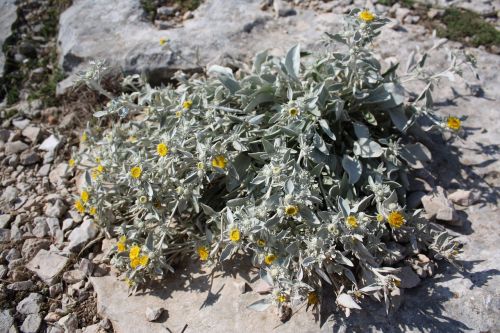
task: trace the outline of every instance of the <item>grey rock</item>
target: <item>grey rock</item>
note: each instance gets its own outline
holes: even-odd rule
[[[21,258],[21,254],[20,253],[16,248],[11,248],[5,257],[5,259],[9,262],[16,260]]]
[[[93,272],[94,268],[94,263],[88,259],[84,258],[80,261],[78,269],[82,272],[87,276],[91,276]]]
[[[61,318],[58,322],[59,325],[64,328],[64,331],[69,333],[73,333],[77,330],[78,326],[78,320],[75,314],[71,313]]]
[[[20,267],[24,264],[24,260],[22,259],[14,259],[9,262],[8,267],[9,271],[11,271],[18,267]]]
[[[72,218],[68,218],[64,220],[63,221],[62,226],[62,230],[65,231],[73,228],[74,224],[74,220]]]
[[[71,270],[63,273],[62,279],[68,284],[73,284],[81,281],[86,277],[85,273],[79,270]]]
[[[31,294],[19,302],[16,308],[17,312],[24,315],[35,314],[36,314],[40,312],[40,303],[42,303],[43,299],[42,295],[41,295],[37,293],[29,293]]]
[[[5,41],[11,34],[11,26],[17,20],[16,1],[14,0],[4,0],[0,2],[0,77],[4,76],[3,75],[5,62],[5,56],[3,52],[3,45]]]
[[[63,291],[63,287],[62,283],[57,283],[49,287],[49,293],[50,297],[54,298],[61,294]]]
[[[147,320],[151,322],[155,321],[160,318],[161,314],[162,315],[164,311],[164,309],[160,307],[151,308],[153,307],[147,307],[145,312],[146,318]]]
[[[0,312],[0,332],[5,333],[10,332],[11,325],[12,327],[14,323],[14,319],[10,313],[10,310],[6,309]],[[0,7],[1,9],[1,4]]]
[[[49,172],[49,181],[55,186],[63,182],[69,175],[69,167],[67,163],[64,162],[59,164]]]
[[[428,195],[423,196],[421,199],[424,208],[426,212],[428,218],[432,219],[433,218],[444,221],[449,222],[457,221],[458,217],[456,212],[452,204],[446,196],[442,187],[438,187],[435,192]]]
[[[11,235],[11,231],[10,229],[0,228],[0,243],[5,243],[10,241]]]
[[[25,150],[27,151],[22,152],[20,156],[20,161],[22,165],[27,166],[35,164],[40,161],[41,158],[40,157],[37,153],[30,150]]]
[[[45,139],[39,147],[39,149],[44,151],[51,152],[52,152],[58,149],[62,143],[62,140],[58,138],[54,135],[50,135],[49,137]]]
[[[49,240],[41,239],[31,238],[26,240],[23,244],[21,254],[22,252],[22,257],[27,260],[30,260],[37,255],[38,252],[43,249],[46,250],[49,248],[51,242]]]
[[[172,6],[162,6],[158,8],[157,9],[157,14],[160,16],[170,16],[174,15],[177,11],[177,8]]]
[[[421,281],[417,274],[415,273],[411,267],[405,266],[399,272],[395,274],[401,281],[400,283],[400,287],[405,289],[412,288],[416,287],[420,282]]]
[[[0,142],[7,142],[9,139],[11,135],[11,131],[7,129],[0,129]]]
[[[448,199],[452,201],[452,202],[461,206],[469,206],[474,204],[478,202],[479,200],[477,193],[473,192],[469,190],[462,190],[460,189],[448,195]]]
[[[7,142],[5,146],[5,153],[7,156],[19,153],[27,149],[28,149],[29,146],[26,144],[20,141],[14,141],[12,142]]]
[[[68,208],[61,199],[56,199],[54,203],[52,204],[47,204],[47,206],[45,210],[45,214],[49,217],[58,218],[60,218],[67,212]]]
[[[15,282],[7,285],[7,289],[14,291],[26,291],[32,289],[34,285],[32,281],[30,280],[26,281]]]
[[[464,1],[460,1],[457,5],[458,7],[472,11],[482,16],[488,17],[492,16],[496,16],[496,12],[494,7],[491,3],[491,1],[479,1],[474,1],[468,2]]]
[[[45,164],[39,169],[38,174],[39,176],[44,177],[48,175],[49,175],[50,170],[51,166],[51,164]]]
[[[32,231],[32,233],[35,237],[39,238],[43,238],[47,236],[50,230],[45,218],[41,217],[38,217],[34,219],[34,223],[35,225]]]
[[[81,247],[94,238],[98,234],[98,230],[94,222],[90,219],[85,219],[80,226],[72,230],[68,238],[69,239],[69,243],[66,249],[72,252],[75,252]]]
[[[44,250],[40,250],[37,254],[26,266],[26,268],[35,273],[48,285],[52,285],[57,282],[59,276],[67,264],[69,260],[69,258]]]
[[[48,218],[47,217],[46,222],[49,228],[51,236],[54,237],[56,236],[57,232],[61,230],[60,225],[59,219],[55,218]]]
[[[402,8],[398,8],[395,13],[396,19],[400,21],[400,22],[404,22],[405,17],[411,13],[409,9],[401,7]]]
[[[34,143],[38,143],[39,140],[41,136],[41,128],[39,127],[33,126],[29,126],[22,130],[22,135],[30,140],[30,142]]]
[[[26,317],[20,329],[22,333],[34,333],[38,332],[42,322],[42,320],[41,316],[37,313],[38,314],[31,314]]]
[[[18,129],[23,130],[30,124],[30,120],[28,119],[15,119],[12,121],[12,125]]]
[[[7,276],[8,272],[8,270],[7,266],[3,265],[0,265],[0,279],[6,278],[4,277]]]

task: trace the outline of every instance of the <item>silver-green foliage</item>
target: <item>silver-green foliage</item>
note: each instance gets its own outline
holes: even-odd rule
[[[458,60],[453,55],[451,67],[437,75],[423,70],[427,53],[418,58],[414,55],[408,60],[406,79],[425,81],[425,89],[411,101],[405,100],[405,91],[396,72],[397,64],[384,72],[369,46],[387,20],[379,19],[366,23],[353,11],[346,19],[346,29],[341,33],[328,36],[328,44],[338,51],[308,57],[308,65],[302,64],[300,46],[293,46],[282,60],[263,52],[256,55],[251,71],[236,77],[230,69],[214,65],[209,71],[218,79],[178,76],[179,87],[153,88],[136,76],[125,78],[124,87],[134,91],[112,99],[107,108],[96,113],[95,124],[87,128],[84,148],[74,158],[87,169],[85,190],[91,195],[85,209],[95,209],[96,221],[110,234],[125,236],[120,241],[123,248],[112,258],[115,265],[124,272],[135,288],[172,270],[172,265],[183,256],[206,260],[208,264],[228,259],[238,253],[250,253],[254,265],[260,267],[260,277],[274,287],[274,293],[253,305],[255,309],[263,310],[271,304],[290,307],[307,299],[314,303],[314,294],[324,285],[332,285],[337,293],[337,303],[344,308],[360,308],[354,299],[364,294],[389,302],[391,291],[398,288],[397,269],[389,266],[395,255],[387,244],[400,243],[410,256],[426,250],[438,257],[452,259],[457,247],[442,229],[421,217],[421,212],[406,209],[405,199],[408,187],[408,172],[431,158],[429,151],[412,133],[411,129],[420,129],[419,119],[424,116],[434,124],[433,128],[453,132],[433,110],[431,92],[439,77],[458,73]],[[143,265],[132,265],[128,249],[137,244],[150,260]],[[87,84],[98,88],[103,63],[98,63],[84,79]],[[108,130],[101,129],[102,117],[113,124]],[[163,143],[169,151],[161,157],[158,145]],[[131,170],[135,167],[142,169],[139,177],[132,177]]]

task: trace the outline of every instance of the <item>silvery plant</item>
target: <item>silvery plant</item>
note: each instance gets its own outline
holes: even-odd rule
[[[428,54],[412,54],[401,77],[396,65],[384,70],[371,49],[371,43],[387,20],[366,11],[354,10],[347,16],[344,31],[326,35],[325,42],[331,51],[303,57],[299,45],[293,46],[282,60],[264,52],[256,55],[251,70],[239,72],[237,78],[229,68],[214,66],[209,69],[210,77],[177,75],[178,86],[153,88],[137,75],[124,78],[122,96],[113,96],[101,87],[100,82],[105,75],[107,65],[97,60],[81,81],[112,98],[107,106],[96,114],[82,135],[80,151],[74,153],[69,165],[85,172],[85,183],[74,205],[81,214],[90,214],[108,236],[118,238],[112,261],[121,272],[132,293],[172,271],[177,263],[187,257],[212,266],[241,254],[251,256],[252,264],[260,269],[260,278],[269,285],[271,292],[249,307],[262,312],[272,306],[284,314],[306,302],[315,308],[321,301],[321,288],[330,288],[335,292],[337,305],[347,313],[362,306],[363,296],[385,301],[387,311],[402,282],[397,273],[421,252],[437,260],[451,260],[459,253],[459,245],[439,226],[423,218],[421,210],[408,209],[405,202],[412,170],[422,168],[431,157],[429,150],[419,142],[419,135],[433,130],[460,136],[462,120],[454,116],[440,117],[433,107],[432,92],[441,77],[452,77],[473,59],[450,53],[450,67],[441,72],[431,72],[424,67]],[[410,99],[402,81],[421,81],[423,90]]]

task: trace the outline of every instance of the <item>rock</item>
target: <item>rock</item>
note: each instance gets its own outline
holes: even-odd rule
[[[157,14],[160,16],[173,16],[177,12],[177,8],[172,6],[162,6],[158,8],[157,9]]]
[[[9,187],[5,188],[0,199],[2,201],[9,204],[14,202],[18,197],[18,190],[13,186],[7,186]]]
[[[14,0],[5,0],[0,2],[0,77],[4,76],[3,75],[5,62],[5,56],[3,52],[3,46],[5,41],[11,34],[11,27],[16,20],[17,16],[16,1]],[[10,326],[6,328],[8,330]]]
[[[45,151],[50,152],[56,151],[60,146],[62,144],[62,140],[61,140],[54,135],[52,135],[50,136],[42,142],[38,149]]]
[[[72,252],[76,252],[80,247],[84,245],[91,240],[98,234],[98,230],[92,219],[86,219],[80,226],[72,230],[68,238],[69,242],[67,249]]]
[[[0,312],[0,332],[5,333],[10,332],[8,333],[13,332],[9,329],[14,325],[14,318],[10,315],[10,310],[6,309]],[[0,11],[0,18],[1,16],[2,15]],[[1,8],[1,2],[0,4],[0,10]],[[12,331],[15,332],[15,331],[16,330]]]
[[[61,199],[56,199],[54,203],[50,205],[50,203],[46,206],[45,213],[48,217],[59,218],[60,218],[67,212],[68,208]]]
[[[84,273],[85,276],[91,276],[93,272],[94,268],[94,264],[89,260],[84,258],[80,261],[79,266],[79,270]]]
[[[183,18],[184,21],[190,19],[192,19],[194,16],[192,12],[190,11],[188,11],[184,13]]]
[[[86,277],[85,273],[79,270],[71,270],[63,273],[62,279],[68,284],[73,284],[81,281]]]
[[[420,16],[416,15],[407,15],[404,19],[404,23],[409,24],[415,24],[419,22],[420,18]]]
[[[4,143],[8,141],[11,135],[11,131],[7,129],[0,128],[0,142],[4,142]]]
[[[49,181],[55,186],[63,182],[68,176],[69,167],[67,163],[64,162],[59,164],[54,168],[52,170],[49,174]]]
[[[16,248],[11,248],[5,257],[5,259],[9,262],[16,260],[21,258],[21,254],[20,253]]]
[[[145,312],[146,318],[148,321],[152,322],[157,320],[163,314],[164,310],[164,309],[160,307],[156,308],[147,307]]]
[[[428,195],[423,196],[421,200],[424,208],[429,219],[436,218],[436,219],[448,222],[455,222],[459,220],[459,218],[452,204],[445,195],[444,191],[442,187],[438,187],[436,191]]]
[[[430,8],[427,13],[428,18],[430,19],[434,19],[440,17],[444,14],[444,10],[442,10],[434,8]]]
[[[64,231],[72,229],[74,225],[74,222],[72,218],[68,218],[64,220],[63,219],[62,227],[62,231]]]
[[[24,315],[35,314],[39,313],[40,311],[40,303],[42,303],[43,299],[42,295],[41,295],[37,293],[30,293],[30,295],[22,300],[17,306],[16,308],[17,312]]]
[[[30,120],[28,119],[16,119],[12,120],[12,125],[18,129],[23,130],[30,124]]]
[[[26,281],[15,282],[7,285],[7,289],[14,291],[25,291],[30,290],[34,286],[32,281],[30,280]]]
[[[10,241],[11,235],[11,230],[3,228],[0,228],[0,243],[5,243]]]
[[[491,17],[496,16],[496,13],[495,8],[491,3],[491,1],[475,1],[469,2],[461,1],[456,5],[459,7],[476,13],[482,16],[487,17]]]
[[[400,7],[402,8],[398,8],[395,13],[396,19],[401,22],[404,22],[405,17],[411,13],[409,9],[408,8]]]
[[[54,322],[58,321],[61,317],[61,315],[59,313],[55,312],[50,312],[44,317],[44,321],[50,322]]]
[[[22,252],[22,257],[26,260],[30,260],[37,255],[38,252],[43,249],[46,250],[48,249],[51,243],[49,240],[41,239],[31,238],[26,240],[23,244],[21,254]]]
[[[41,249],[37,254],[25,267],[39,276],[39,278],[49,285],[52,285],[57,282],[59,276],[67,264],[69,260],[69,258]]]
[[[7,276],[8,270],[7,266],[3,265],[0,265],[0,279],[6,278],[4,277]]]
[[[78,327],[78,320],[75,314],[71,313],[61,318],[58,322],[59,325],[64,328],[64,331],[70,333],[75,332]]]
[[[62,283],[58,283],[49,287],[49,293],[50,297],[54,298],[61,294],[63,291],[63,287]]]
[[[21,332],[26,333],[37,333],[40,327],[42,320],[41,316],[37,313],[38,314],[31,314],[27,316],[23,323],[21,327]]]
[[[38,175],[42,177],[45,177],[50,174],[48,173],[50,172],[51,164],[45,164],[41,166],[38,172]]]
[[[20,161],[22,165],[27,166],[35,164],[40,161],[41,158],[40,157],[37,153],[30,150],[25,150],[27,151],[22,152],[20,156]]]
[[[266,21],[270,19],[269,13],[261,11],[259,1],[244,1],[208,0],[203,2],[194,13],[194,18],[183,22],[183,26],[169,31],[168,36],[172,42],[166,47],[159,44],[160,38],[165,37],[164,32],[155,28],[153,24],[144,20],[144,11],[138,1],[118,0],[115,4],[104,0],[88,1],[75,1],[61,16],[58,43],[60,56],[60,64],[66,72],[76,73],[87,67],[88,60],[95,59],[107,60],[111,67],[116,66],[121,68],[127,73],[143,73],[151,80],[158,82],[169,78],[178,70],[190,71],[202,68],[226,55],[235,59],[252,58],[256,53],[268,48],[278,50],[282,54],[299,41],[305,50],[314,45],[320,45],[319,41],[324,31],[331,31],[333,27],[341,27],[341,21],[338,14],[330,13],[316,13],[309,9],[298,12],[291,8],[281,11],[281,15],[292,15],[283,20],[276,20],[272,28],[264,29],[255,35],[246,33],[243,28],[247,23],[257,20]],[[67,87],[68,81],[74,81],[76,77],[73,73],[59,84]],[[190,59],[197,59],[196,54],[202,55],[196,63]],[[92,37],[96,35],[100,36],[99,41]]]
[[[479,200],[477,193],[475,193],[469,190],[462,190],[460,189],[448,195],[448,199],[452,201],[452,202],[461,206],[469,206],[474,204],[478,202]]]
[[[404,288],[407,289],[416,287],[420,282],[420,278],[418,276],[413,270],[411,267],[405,266],[404,265],[399,272],[395,274],[401,281],[400,282],[400,288]]]
[[[9,262],[8,267],[9,271],[11,271],[18,267],[21,267],[23,265],[24,261],[23,259],[14,259]]]
[[[39,238],[43,238],[47,236],[50,230],[45,218],[41,217],[38,217],[34,219],[34,221],[35,227],[33,228],[32,233],[35,237]]]
[[[20,141],[14,141],[12,142],[7,142],[5,146],[5,153],[7,156],[19,153],[27,149],[28,149],[29,146],[26,144]]]
[[[40,127],[32,126],[28,126],[22,131],[22,135],[30,140],[30,142],[34,143],[35,144],[38,142],[41,136],[41,129]]]

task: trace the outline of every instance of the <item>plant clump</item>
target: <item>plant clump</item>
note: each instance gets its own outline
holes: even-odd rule
[[[424,252],[438,259],[453,260],[459,248],[443,228],[425,219],[419,210],[408,209],[405,200],[412,171],[431,158],[429,151],[416,137],[422,130],[447,132],[460,136],[464,119],[453,116],[443,118],[437,115],[432,105],[432,90],[440,78],[460,73],[460,66],[467,64],[451,53],[452,65],[441,73],[431,73],[423,70],[428,53],[409,58],[404,79],[423,81],[425,88],[409,102],[395,65],[384,71],[369,46],[387,20],[366,11],[354,10],[347,16],[344,32],[327,35],[326,43],[334,51],[309,57],[307,64],[302,62],[299,45],[292,47],[283,59],[272,57],[264,51],[256,55],[251,71],[237,78],[229,68],[214,66],[209,70],[216,78],[178,76],[178,87],[153,88],[136,76],[125,78],[123,85],[134,91],[111,99],[105,109],[94,114],[96,120],[85,130],[80,151],[73,154],[73,167],[85,170],[85,188],[76,202],[78,211],[93,215],[95,220],[108,234],[119,238],[112,262],[124,273],[132,292],[154,279],[163,278],[182,257],[190,257],[208,266],[240,254],[251,255],[253,265],[260,267],[260,277],[274,289],[273,293],[250,306],[261,311],[274,304],[280,309],[289,309],[303,302],[317,306],[321,289],[326,286],[335,290],[338,304],[347,311],[359,308],[358,301],[363,294],[385,301],[388,309],[393,291],[399,288],[397,273],[403,263],[394,266],[394,242],[404,247],[408,257]],[[81,79],[87,84],[99,90],[105,67],[103,63],[97,62]],[[111,128],[103,129],[104,121],[112,122]],[[424,128],[422,118],[432,125]]]

